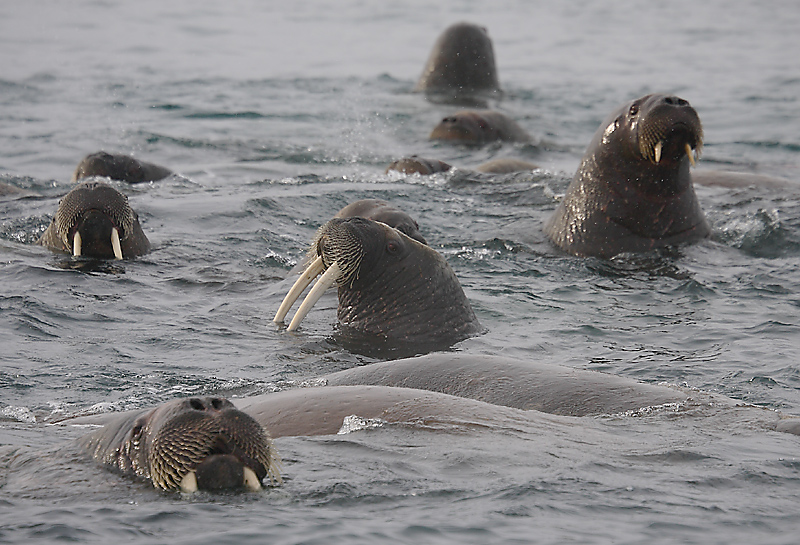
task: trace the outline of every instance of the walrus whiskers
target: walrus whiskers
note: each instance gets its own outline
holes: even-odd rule
[[[288,331],[292,331],[296,330],[301,322],[308,313],[315,303],[319,300],[326,290],[334,284],[341,274],[341,270],[339,266],[338,262],[333,262],[317,281],[301,304],[287,329]],[[321,256],[318,260],[322,261]]]

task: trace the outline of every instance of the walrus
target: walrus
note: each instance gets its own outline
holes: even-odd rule
[[[496,141],[515,142],[530,142],[531,136],[513,120],[501,112],[490,110],[463,110],[443,118],[430,134],[429,139],[469,144],[483,144]]]
[[[501,93],[497,73],[492,42],[485,28],[470,23],[457,23],[447,28],[438,38],[414,90],[424,92],[432,101],[462,103],[477,100],[482,97]]]
[[[68,252],[75,256],[85,256],[103,259],[120,259],[141,256],[149,250],[150,244],[141,227],[136,212],[130,207],[127,197],[106,183],[98,180],[89,180],[80,183],[61,199],[57,210],[50,224],[40,238],[37,243],[58,251]]]
[[[384,223],[398,230],[413,239],[423,244],[427,244],[426,240],[420,232],[418,223],[409,214],[396,208],[387,202],[379,199],[363,199],[354,202],[341,209],[334,217],[339,218],[360,217]]]
[[[690,174],[690,167],[700,153],[703,141],[703,130],[698,114],[686,100],[671,95],[651,94],[627,103],[611,114],[596,132],[563,199],[544,227],[545,233],[556,246],[571,254],[607,258],[623,252],[641,252],[660,247],[695,242],[710,236],[710,228],[696,197]]]
[[[4,182],[0,182],[0,199],[6,200],[26,198],[27,197],[37,197],[38,195],[32,192]]]
[[[395,171],[405,174],[415,174],[428,175],[440,172],[447,172],[453,167],[449,164],[439,160],[424,158],[414,155],[408,157],[404,157],[393,162],[388,165],[385,172]]]
[[[157,489],[190,492],[200,490],[218,490],[240,488],[259,491],[263,478],[268,477],[273,481],[280,481],[279,465],[280,461],[267,431],[249,415],[235,408],[229,400],[217,397],[194,397],[170,401],[154,409],[129,412],[116,417],[102,428],[80,439],[79,445],[105,466],[120,472],[147,480]]]
[[[413,174],[428,175],[440,172],[446,172],[453,168],[451,165],[439,160],[424,158],[414,155],[408,157],[404,157],[393,162],[386,168],[385,172],[395,171],[405,174]],[[488,161],[477,166],[474,170],[481,173],[494,174],[506,174],[538,169],[539,166],[531,162],[512,158],[499,158]]]
[[[86,156],[78,165],[72,176],[72,181],[76,182],[86,178],[95,177],[105,177],[130,183],[138,183],[162,180],[173,173],[165,167],[135,159],[127,155],[119,154],[111,154],[101,151]]]
[[[380,363],[329,375],[322,382],[328,385],[292,389],[229,401],[219,397],[175,399],[154,409],[127,412],[120,415],[98,415],[66,421],[73,424],[106,424],[78,441],[80,447],[98,462],[124,474],[149,480],[157,489],[182,491],[235,489],[258,490],[266,477],[273,483],[280,483],[279,458],[271,440],[287,436],[331,435],[366,424],[422,425],[429,428],[441,427],[518,429],[525,432],[569,434],[584,437],[586,423],[575,416],[543,413],[536,406],[565,409],[552,412],[583,415],[646,414],[663,410],[671,415],[718,416],[731,427],[745,426],[800,435],[800,418],[738,402],[720,395],[645,384],[592,371],[557,370],[555,366],[533,366],[529,369],[506,358],[468,357],[459,362],[445,359],[453,355],[439,355]],[[357,383],[358,379],[385,382],[406,382],[453,389],[456,395],[401,386],[367,385]],[[331,385],[338,379],[357,381],[352,385]],[[485,402],[479,398],[488,397],[503,404]]]
[[[344,340],[373,341],[375,345],[421,350],[446,347],[481,331],[480,325],[454,273],[443,257],[431,248],[382,223],[358,217],[332,219],[320,228],[312,245],[316,258],[289,291],[274,318],[275,323],[282,323],[293,303],[316,276],[323,274],[301,305],[288,327],[289,332],[295,330],[325,290],[335,282],[338,287],[338,312],[339,332]]]

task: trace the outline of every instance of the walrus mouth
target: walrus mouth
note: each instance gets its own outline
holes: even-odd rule
[[[260,490],[262,480],[268,476],[271,482],[281,482],[279,467],[280,460],[266,431],[248,415],[237,410],[226,400],[214,399],[222,410],[217,417],[209,416],[202,407],[190,412],[181,412],[160,428],[153,440],[148,459],[151,479],[155,487],[164,490],[180,490],[184,492],[194,492],[200,489],[215,490],[241,487],[254,491]],[[187,401],[193,409],[204,404],[201,400],[193,398]]]
[[[123,259],[121,243],[133,230],[136,217],[125,196],[107,184],[97,181],[89,181],[79,184],[60,201],[54,220],[56,231],[67,249],[71,249],[73,256],[82,256],[84,241],[79,229],[84,221],[105,222],[111,226],[109,240],[115,259]]]
[[[678,159],[685,154],[693,167],[699,158],[702,150],[703,142],[703,134],[702,125],[696,112],[687,102],[677,97],[664,97],[667,106],[660,104],[655,106],[640,120],[638,135],[640,153],[644,158],[657,165],[661,163],[663,158]]]
[[[273,320],[276,324],[283,322],[291,307],[305,289],[318,276],[322,274],[301,304],[286,330],[294,331],[326,290],[335,284],[344,284],[351,283],[358,277],[358,273],[364,254],[364,249],[361,241],[348,226],[348,219],[333,218],[319,229],[311,246],[310,255],[315,258],[290,289],[280,306]]]

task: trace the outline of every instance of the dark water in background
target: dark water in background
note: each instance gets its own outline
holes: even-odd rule
[[[652,2],[447,2],[436,3],[272,2],[45,2],[0,4],[0,171],[2,180],[42,194],[45,198],[0,202],[0,464],[0,541],[90,541],[226,543],[523,542],[558,543],[793,543],[798,529],[800,474],[797,439],[716,418],[602,418],[529,427],[462,431],[393,427],[333,437],[280,439],[286,484],[260,495],[180,496],[162,494],[50,450],[82,432],[46,425],[50,420],[79,411],[144,407],[184,394],[260,394],[292,381],[373,360],[339,349],[330,339],[335,319],[333,298],[311,313],[297,334],[282,332],[270,322],[287,286],[279,282],[301,257],[315,229],[345,204],[364,197],[384,198],[418,218],[426,237],[452,264],[488,333],[457,345],[459,351],[508,355],[710,390],[765,407],[800,415],[800,187],[697,190],[714,230],[714,239],[669,255],[603,260],[569,258],[551,250],[540,231],[598,125],[616,105],[649,92],[672,92],[692,102],[704,123],[706,143],[700,168],[722,168],[780,176],[800,185],[800,67],[800,10],[795,3]],[[87,272],[64,268],[65,259],[31,244],[45,228],[79,158],[98,149],[128,153],[172,168],[181,175],[153,184],[124,188],[156,248],[144,258]],[[537,138],[537,145],[461,148],[426,142],[428,132],[450,109],[409,93],[439,31],[460,19],[484,24],[493,38],[505,99],[498,105]],[[413,152],[469,168],[493,157],[517,157],[542,164],[542,171],[490,180],[455,174],[426,178],[383,175],[386,163]]]

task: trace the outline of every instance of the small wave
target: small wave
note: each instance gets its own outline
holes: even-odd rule
[[[36,423],[36,417],[29,408],[22,406],[19,407],[15,406],[8,406],[0,410],[0,416],[1,418],[13,421],[27,423]]]
[[[342,425],[340,429],[337,433],[339,435],[343,435],[362,430],[379,428],[383,427],[386,423],[385,421],[378,419],[369,419],[357,416],[358,415],[349,415],[343,419]]]

